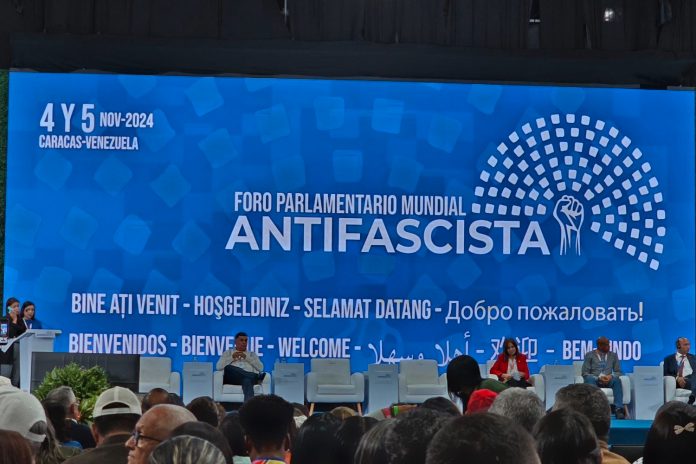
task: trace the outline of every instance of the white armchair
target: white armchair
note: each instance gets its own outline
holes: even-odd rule
[[[213,399],[218,402],[243,403],[244,401],[244,395],[241,385],[235,385],[223,384],[224,370],[217,370],[214,372],[213,383]],[[254,385],[254,395],[267,394],[271,392],[271,374],[267,372],[265,377],[261,384]]]
[[[446,374],[438,375],[438,366],[435,360],[420,359],[416,360],[404,360],[400,362],[399,371],[399,402],[406,403],[421,403],[429,398],[439,396],[448,397]]]
[[[664,396],[665,394],[664,402],[675,401],[688,402],[689,397],[691,394],[691,390],[677,387],[676,378],[672,376],[663,376],[664,384]],[[663,367],[664,362],[660,362],[660,367]]]
[[[362,404],[364,397],[365,381],[362,373],[350,373],[350,359],[311,359],[311,371],[306,374],[306,397],[310,405],[310,415],[314,412],[315,403],[355,403],[359,414],[362,414]]]
[[[542,374],[530,374],[530,378],[529,383],[533,384],[526,389],[531,391],[537,395],[543,403],[545,400],[545,390],[544,379]],[[490,373],[492,367],[496,360],[488,360],[486,364],[486,369],[487,377],[491,379],[497,380],[499,378],[495,375]]]
[[[624,413],[627,418],[629,417],[628,403],[629,405],[632,401],[631,396],[631,386],[630,379],[626,374],[619,377],[621,384],[623,393]],[[576,376],[575,383],[584,383],[584,380],[582,376],[582,369],[583,361],[574,361],[573,364]],[[614,396],[611,388],[600,388],[606,395],[610,405],[614,405]]]
[[[171,367],[172,363],[171,359],[167,357],[140,357],[139,382],[138,389],[139,393],[146,393],[155,388],[162,388],[171,393],[180,394],[180,374],[177,372],[173,372]]]

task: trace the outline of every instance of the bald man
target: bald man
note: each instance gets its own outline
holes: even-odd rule
[[[196,418],[192,413],[183,407],[169,404],[160,404],[153,407],[143,414],[136,424],[134,433],[124,445],[130,450],[128,456],[128,464],[146,464],[153,449],[160,443],[170,437],[172,431],[180,425],[189,422],[195,422]]]

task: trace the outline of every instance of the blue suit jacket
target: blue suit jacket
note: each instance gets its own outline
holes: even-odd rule
[[[664,358],[663,367],[663,375],[668,376],[676,377],[678,372],[678,364],[676,358],[676,353],[673,353]],[[692,370],[696,371],[696,356],[689,353],[686,355],[689,362],[691,366]]]

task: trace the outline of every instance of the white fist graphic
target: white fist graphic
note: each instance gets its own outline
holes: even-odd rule
[[[574,234],[575,238],[575,251],[580,256],[580,230],[584,220],[584,208],[580,201],[569,195],[563,195],[557,202],[554,208],[553,215],[560,227],[561,233],[560,255],[565,255],[570,245]]]

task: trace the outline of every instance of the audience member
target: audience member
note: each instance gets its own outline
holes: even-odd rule
[[[166,404],[170,404],[178,406],[185,407],[185,405],[181,396],[176,393],[169,392],[167,396],[168,396],[168,403]]]
[[[145,464],[155,446],[170,437],[173,430],[183,423],[196,421],[195,416],[189,411],[183,407],[175,405],[165,404],[159,404],[151,408],[143,414],[136,424],[135,428],[130,438],[126,441],[125,446],[129,449],[128,458],[128,464]]]
[[[160,404],[171,404],[169,394],[165,389],[161,388],[154,388],[149,391],[142,399],[142,413],[144,413],[154,406]]]
[[[331,410],[329,413],[337,418],[341,420],[351,417],[356,416],[358,413],[354,410],[348,407],[344,406],[340,406]]]
[[[304,405],[299,403],[292,403],[294,410],[294,422],[297,429],[299,429],[309,416],[309,412],[308,408]]]
[[[5,430],[0,430],[0,464],[34,464],[32,449],[27,441],[24,437],[15,431]]]
[[[427,450],[426,464],[490,463],[509,464],[535,464],[539,462],[532,436],[522,428],[514,424],[511,419],[488,413],[480,413],[454,419],[447,423],[433,438]]]
[[[19,349],[15,350],[14,344],[5,351],[0,350],[0,374],[10,378],[12,385],[19,387],[19,369],[18,365]],[[8,338],[13,338],[22,334],[27,329],[21,324],[19,315],[20,309],[20,303],[16,298],[10,297],[6,303],[6,312],[7,318],[0,318],[7,321],[8,325]]]
[[[227,441],[220,431],[216,427],[204,422],[199,421],[197,422],[188,422],[181,425],[173,430],[170,437],[185,436],[194,436],[208,441],[217,447],[223,454],[227,464],[233,464],[233,454]]]
[[[684,337],[679,337],[676,342],[677,354],[671,354],[665,357],[663,363],[663,372],[664,376],[670,376],[675,378],[677,388],[687,389],[691,391],[687,404],[693,404],[696,399],[696,380],[693,376],[693,369],[696,368],[696,356],[689,353],[690,349],[690,341]]]
[[[175,437],[167,440],[160,444],[152,451],[148,462],[151,464],[196,464],[200,463],[211,464],[225,464],[225,458],[222,452],[213,444],[208,441],[198,437],[184,435]]]
[[[42,403],[48,420],[53,430],[53,433],[58,443],[62,446],[83,449],[81,443],[71,438],[71,432],[72,424],[66,416],[66,411],[64,406],[60,403],[44,400]]]
[[[557,392],[553,409],[556,410],[563,408],[567,408],[579,412],[587,417],[591,423],[597,436],[602,453],[602,464],[628,464],[628,461],[619,455],[611,452],[608,447],[607,443],[611,420],[611,415],[610,406],[606,396],[597,386],[586,383],[584,384],[572,384],[562,388]]]
[[[455,404],[450,400],[446,398],[442,397],[432,397],[423,402],[420,406],[420,408],[429,409],[444,413],[453,417],[457,417],[461,415],[461,413]]]
[[[235,463],[243,461],[250,462],[246,446],[244,429],[242,428],[238,412],[227,415],[220,424],[219,429],[227,441],[233,455],[233,459]],[[236,459],[238,458],[247,458],[245,459]]]
[[[498,357],[496,361],[490,370],[490,373],[497,376],[500,381],[509,385],[507,386],[524,388],[531,386],[529,369],[527,363],[527,356],[519,352],[518,346],[516,340],[512,338],[506,338],[503,343],[504,351]]]
[[[487,389],[480,389],[473,392],[470,396],[467,405],[465,414],[469,414],[483,412],[487,412],[490,407],[497,396],[497,393]]]
[[[451,416],[427,409],[418,408],[396,418],[393,425],[384,438],[387,457],[386,464],[425,464],[426,451],[430,442],[437,432],[450,420]]]
[[[336,433],[336,450],[334,462],[337,464],[353,464],[355,453],[359,443],[364,434],[367,432],[379,422],[378,420],[370,417],[353,416],[343,420]]]
[[[239,411],[241,424],[246,434],[247,448],[252,462],[260,464],[266,463],[285,462],[286,452],[290,446],[289,430],[293,419],[293,408],[291,404],[276,395],[259,395],[251,398],[244,403]]]
[[[623,390],[620,378],[622,372],[617,353],[610,351],[610,343],[608,338],[600,336],[597,340],[597,348],[587,353],[586,353],[582,367],[582,376],[585,383],[603,388],[608,388],[612,389],[614,400],[612,407],[615,411],[616,419],[625,419],[623,399]]]
[[[544,405],[535,393],[522,388],[510,388],[499,393],[493,402],[488,412],[500,415],[511,419],[526,430],[531,433],[538,421],[544,416],[545,412]]]
[[[207,423],[214,427],[219,426],[219,413],[217,407],[217,403],[211,398],[207,396],[203,396],[194,399],[185,407],[196,416],[197,420],[203,422]]]
[[[595,432],[588,418],[579,412],[569,409],[560,409],[551,412],[541,419],[534,430],[534,436],[537,442],[537,450],[542,464],[602,464],[601,452]]]
[[[88,426],[79,423],[80,418],[79,403],[72,389],[68,386],[61,386],[50,391],[44,400],[44,403],[55,403],[62,406],[65,412],[65,416],[68,422],[67,432],[65,438],[69,441],[73,440],[79,442],[83,449],[92,448],[96,445],[90,430]],[[57,425],[53,423],[56,430],[57,437],[62,441],[59,429]]]
[[[36,464],[58,464],[62,463],[67,459],[79,455],[82,451],[82,447],[67,446],[60,443],[56,436],[51,420],[48,420],[46,426],[46,437],[40,446],[36,459]]]
[[[217,409],[218,415],[218,425],[216,426],[220,427],[219,426],[227,415],[227,411],[225,409],[220,403],[216,402],[215,404]]]
[[[472,392],[479,389],[487,389],[498,393],[509,387],[504,384],[496,380],[490,379],[482,379],[478,363],[475,359],[467,355],[460,355],[453,359],[447,366],[447,380],[448,390],[451,397],[460,399],[462,405],[462,409],[465,413],[469,398]]]
[[[131,391],[125,388],[117,386],[109,389],[100,394],[96,401],[93,412],[93,421],[91,429],[96,443],[96,447],[66,461],[66,464],[125,464],[128,459],[128,448],[124,447],[141,416],[141,405],[136,395]]]
[[[663,405],[658,411],[648,433],[643,452],[642,464],[662,464],[685,463],[696,458],[696,408],[684,403],[676,401],[672,401]]]
[[[354,459],[354,464],[385,464],[388,459],[387,451],[385,446],[386,438],[395,425],[395,420],[388,419],[380,421],[365,434],[360,441],[357,448]]]
[[[296,438],[292,444],[292,464],[328,464],[332,463],[336,452],[337,445],[336,432],[341,424],[341,420],[328,412],[323,414],[316,414],[308,418],[299,429]]]
[[[46,438],[47,420],[43,407],[37,398],[30,394],[11,386],[0,387],[0,430],[14,431],[18,433],[27,440],[28,444],[32,447],[32,452],[35,456]]]

